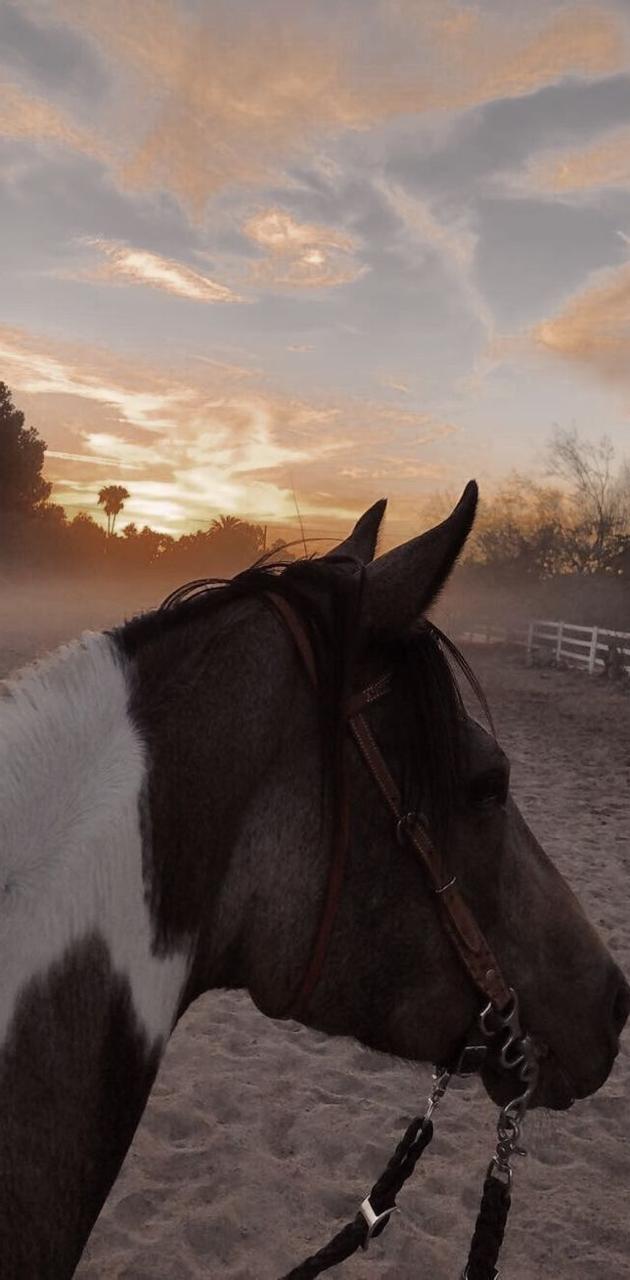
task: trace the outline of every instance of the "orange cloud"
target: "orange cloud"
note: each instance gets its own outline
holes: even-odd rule
[[[245,300],[227,287],[174,260],[150,252],[103,239],[93,239],[87,242],[102,252],[107,258],[107,263],[90,274],[88,278],[107,282],[146,285],[192,300],[214,303],[221,302],[241,302]]]
[[[308,24],[285,9],[277,17],[252,13],[248,19],[228,5],[195,15],[169,0],[107,0],[59,0],[58,7],[64,17],[88,32],[119,71],[129,93],[141,96],[142,110],[136,116],[144,128],[132,130],[128,99],[121,108],[120,132],[128,138],[127,158],[120,171],[127,187],[170,189],[199,217],[210,194],[233,184],[259,184],[278,171],[288,157],[301,151],[313,135],[362,123],[362,111],[343,75],[343,53],[330,33],[319,31],[315,40]]]
[[[596,273],[586,287],[574,295],[557,315],[536,327],[534,337],[538,346],[546,351],[563,357],[594,371],[601,377],[626,386],[630,386],[630,263],[617,269]]]
[[[284,287],[324,288],[353,282],[366,272],[367,268],[356,263],[355,256],[358,245],[354,237],[330,227],[299,222],[283,209],[272,208],[262,211],[251,217],[244,225],[245,234],[268,252],[267,256],[252,265],[251,277],[255,282]]]
[[[0,136],[21,140],[31,140],[57,143],[102,159],[106,158],[107,149],[101,140],[74,125],[63,112],[47,101],[27,93],[16,85],[5,81],[0,83]]]
[[[472,10],[431,0],[381,0],[381,29],[369,43],[364,38],[361,5],[326,26],[311,6],[288,5],[275,0],[244,15],[238,5],[224,5],[192,11],[167,0],[56,0],[66,19],[90,34],[115,69],[120,84],[119,119],[109,119],[110,131],[125,140],[126,154],[117,172],[128,187],[169,189],[199,218],[210,196],[223,187],[266,182],[291,161],[312,153],[318,139],[372,127],[400,114],[461,110],[496,99],[527,94],[568,74],[596,77],[622,69],[627,59],[626,28],[618,11],[604,7],[548,5],[543,19],[524,6],[507,21],[503,12]]]
[[[525,171],[510,178],[510,184],[525,191],[544,194],[585,193],[608,187],[630,188],[630,126],[608,131],[588,147],[549,150],[533,158]]]
[[[286,528],[294,523],[293,476],[299,489],[300,507],[312,533],[325,520],[332,536],[378,496],[374,489],[387,481],[394,508],[405,497],[399,486],[445,471],[443,462],[423,458],[422,450],[455,430],[427,414],[362,400],[307,402],[253,381],[249,370],[196,361],[172,370],[126,361],[104,350],[57,343],[7,327],[0,329],[0,360],[16,399],[49,444],[45,473],[54,483],[53,497],[71,512],[86,508],[98,517],[97,494],[107,477],[126,483],[132,495],[125,508],[128,520],[150,521],[158,528],[177,533],[206,524],[221,511]]]

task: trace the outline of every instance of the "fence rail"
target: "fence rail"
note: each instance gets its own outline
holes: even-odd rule
[[[585,667],[591,675],[599,669],[604,669],[615,675],[630,674],[630,632],[623,632],[595,626],[589,627],[556,620],[533,619],[523,628],[508,628],[487,624],[476,624],[461,635],[462,640],[474,643],[512,643],[525,648],[527,661],[531,664],[540,654],[548,655],[557,662],[565,662]]]

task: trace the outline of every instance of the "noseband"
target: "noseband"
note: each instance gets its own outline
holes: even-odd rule
[[[495,955],[460,890],[455,876],[447,868],[418,814],[404,812],[401,794],[373,735],[363,711],[390,691],[391,675],[387,671],[350,699],[346,708],[347,726],[394,819],[398,842],[409,849],[424,869],[436,898],[443,926],[484,1004],[475,1021],[485,1040],[497,1050],[502,1069],[515,1072],[519,1093],[501,1109],[497,1125],[498,1137],[495,1155],[489,1164],[469,1258],[460,1280],[492,1280],[509,1208],[513,1155],[526,1153],[518,1144],[521,1125],[538,1080],[539,1066],[531,1037],[522,1033],[516,992],[507,984]],[[434,1085],[425,1117],[411,1125],[384,1174],[362,1205],[353,1225],[345,1229],[326,1247],[288,1275],[284,1280],[306,1280],[342,1260],[361,1244],[365,1249],[371,1237],[382,1231],[395,1207],[394,1181],[398,1191],[432,1135],[431,1116],[453,1073],[468,1075],[480,1069],[486,1055],[486,1045],[468,1042],[475,1037],[469,1032],[450,1062],[434,1068]],[[349,802],[346,787],[342,787],[334,829],[331,863],[322,911],[306,972],[285,1016],[303,1017],[322,972],[341,897],[349,840]],[[318,687],[316,665],[312,646],[300,617],[284,596],[270,591],[265,594],[291,635],[314,689]],[[356,1241],[351,1248],[346,1234],[354,1227]]]

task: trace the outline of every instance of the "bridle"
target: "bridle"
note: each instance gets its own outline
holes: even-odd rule
[[[539,1067],[533,1040],[521,1029],[517,994],[504,977],[494,953],[461,892],[455,874],[451,874],[434,844],[419,814],[404,812],[401,794],[363,712],[391,689],[391,673],[385,672],[350,698],[346,708],[347,725],[370,773],[377,784],[394,818],[398,842],[408,848],[423,867],[434,893],[444,928],[483,1002],[473,1026],[480,1029],[486,1042],[496,1047],[502,1069],[515,1072],[521,1092],[499,1112],[497,1148],[488,1168],[481,1207],[469,1260],[460,1280],[480,1280],[497,1276],[491,1256],[496,1260],[509,1207],[512,1176],[511,1157],[526,1153],[518,1145],[522,1121],[538,1081]],[[349,841],[348,796],[342,791],[333,839],[332,856],[323,907],[308,964],[298,990],[284,1016],[302,1017],[321,976],[341,896]],[[427,1135],[431,1114],[443,1094],[451,1074],[470,1075],[481,1068],[487,1052],[486,1044],[475,1043],[471,1028],[450,1062],[436,1067],[428,1110],[410,1147]],[[313,688],[318,687],[315,657],[306,629],[294,607],[279,592],[269,591],[265,595],[291,634]],[[375,1187],[359,1209],[367,1227],[363,1247],[384,1228],[394,1207],[393,1203],[378,1214],[373,1205]],[[488,1246],[488,1223],[502,1216],[502,1229],[496,1234],[496,1249]],[[320,1274],[318,1270],[290,1272],[291,1277]],[[474,1250],[478,1242],[483,1261],[479,1262]]]
[[[437,900],[446,931],[477,990],[500,1014],[511,1005],[513,996],[489,944],[462,895],[455,875],[451,875],[418,815],[404,812],[400,792],[363,713],[366,708],[387,694],[391,686],[391,675],[386,671],[359,693],[352,696],[346,709],[348,727],[395,820],[398,842],[407,845],[425,869]],[[342,796],[341,819],[334,834],[334,845],[324,906],[308,966],[299,991],[291,1006],[291,1016],[298,1016],[304,1012],[321,974],[340,898],[348,840],[347,809]],[[269,591],[269,598],[291,633],[313,686],[317,688],[316,668],[312,647],[304,627],[296,612],[283,596]]]

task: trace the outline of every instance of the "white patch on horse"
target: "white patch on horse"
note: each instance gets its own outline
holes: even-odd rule
[[[128,978],[137,1017],[150,1042],[170,1034],[189,969],[189,953],[182,950],[165,958],[152,955],[151,917],[143,883],[139,799],[147,771],[145,747],[129,715],[125,660],[105,634],[88,633],[8,683],[0,705],[0,1045],[4,1043],[19,994],[32,977],[43,976],[70,946],[91,933],[98,934],[108,947],[114,970]]]

